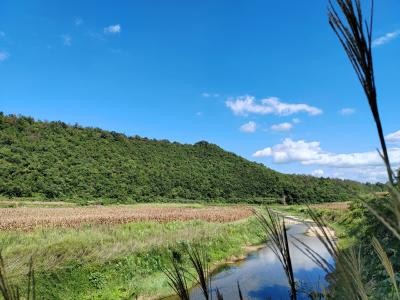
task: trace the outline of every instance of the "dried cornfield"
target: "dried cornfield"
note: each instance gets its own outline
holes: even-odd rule
[[[159,222],[197,220],[198,219],[213,222],[229,222],[239,220],[250,216],[252,213],[251,209],[243,206],[227,207],[220,207],[214,206],[201,208],[141,206],[137,207],[127,206],[113,206],[109,207],[95,206],[89,207],[42,208],[38,207],[4,208],[0,208],[0,230],[21,230],[28,231],[38,227],[60,227],[75,228],[87,224],[120,224],[141,221],[154,221]]]
[[[350,202],[332,202],[328,203],[324,203],[316,204],[311,205],[311,208],[320,209],[340,210],[345,210],[349,209]]]

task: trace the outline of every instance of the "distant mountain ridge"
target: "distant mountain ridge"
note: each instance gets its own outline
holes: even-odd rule
[[[239,201],[252,202],[264,202],[281,199],[284,194],[288,202],[310,201],[316,202],[349,200],[359,194],[380,188],[375,185],[365,185],[354,181],[322,178],[302,175],[286,175],[272,170],[261,164],[249,161],[235,154],[225,151],[216,145],[203,141],[192,145],[162,140],[153,140],[136,136],[132,138],[120,133],[107,131],[96,128],[84,128],[77,125],[72,126],[61,122],[48,122],[36,121],[30,117],[0,114],[0,195],[12,197],[39,197],[69,199],[81,201],[96,199],[107,199],[112,202],[151,201],[155,200],[174,201],[179,199],[235,202]]]

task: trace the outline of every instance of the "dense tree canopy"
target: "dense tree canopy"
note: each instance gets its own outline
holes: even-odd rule
[[[193,145],[138,137],[131,137],[115,132],[106,131],[96,128],[83,128],[77,125],[71,126],[61,122],[48,122],[36,121],[31,118],[12,115],[6,116],[0,112],[0,195],[19,197],[43,196],[49,198],[64,198],[80,200],[100,199],[108,199],[112,201],[142,201],[178,199],[242,201],[262,202],[281,198],[284,194],[288,202],[307,200],[316,202],[344,200],[355,197],[357,194],[377,189],[376,185],[364,185],[357,182],[297,175],[285,175],[272,170],[260,164],[248,161],[215,145],[202,141]]]

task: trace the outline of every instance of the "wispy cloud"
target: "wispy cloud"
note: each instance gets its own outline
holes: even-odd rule
[[[10,56],[8,52],[4,51],[0,51],[0,62],[7,60],[9,57]]]
[[[230,99],[226,101],[226,106],[232,110],[234,114],[238,115],[259,114],[263,115],[268,114],[273,114],[283,116],[291,115],[297,113],[307,113],[313,116],[317,115],[322,114],[322,110],[318,108],[305,104],[292,104],[281,102],[279,98],[273,97],[263,99],[258,103],[256,102],[254,96],[242,96],[235,99]]]
[[[339,113],[344,116],[352,115],[357,111],[353,108],[344,108],[340,110]]]
[[[373,41],[372,45],[373,47],[377,47],[388,43],[400,36],[400,30],[398,30],[396,31],[390,32],[380,37],[379,37]]]
[[[324,171],[321,169],[317,169],[315,170],[311,173],[313,176],[319,177],[322,177],[324,175]]]
[[[100,33],[92,31],[88,31],[87,34],[89,37],[95,40],[96,40],[104,42],[106,40],[103,33]]]
[[[248,121],[250,122],[244,124],[240,127],[240,131],[248,133],[253,133],[255,132],[257,128],[257,124],[255,122],[251,121]]]
[[[121,28],[120,24],[115,24],[117,25],[111,25],[107,27],[104,28],[104,33],[107,34],[116,34],[121,32]]]
[[[201,95],[202,97],[207,98],[218,98],[220,95],[217,93],[213,93],[203,92]]]
[[[400,130],[389,134],[385,136],[386,141],[390,143],[400,143]]]
[[[70,35],[62,35],[63,45],[66,46],[71,46],[72,44],[72,39]]]
[[[275,124],[273,125],[269,128],[273,131],[277,131],[280,132],[284,131],[288,131],[293,128],[293,124],[292,124],[288,122],[283,122],[285,123]]]
[[[4,31],[0,31],[0,37],[5,37],[6,35]]]

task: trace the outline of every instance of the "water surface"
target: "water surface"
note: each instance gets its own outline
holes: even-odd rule
[[[248,299],[289,299],[289,290],[285,274],[279,261],[270,248],[266,247],[252,253],[244,260],[236,264],[226,266],[216,271],[211,277],[213,291],[217,288],[222,292],[224,299],[239,299],[237,288],[237,282],[239,282],[244,296]],[[308,290],[312,289],[321,291],[322,287],[327,286],[326,273],[313,262],[291,243],[290,251],[296,280],[301,283],[302,288]],[[304,242],[328,261],[332,262],[332,258],[317,237],[307,236],[304,234],[307,230],[307,226],[303,224],[294,224],[289,227],[288,233],[290,241],[294,243],[293,236]],[[204,299],[199,288],[196,287],[191,290],[191,299],[197,300]],[[300,293],[297,299],[309,299],[305,293]]]

